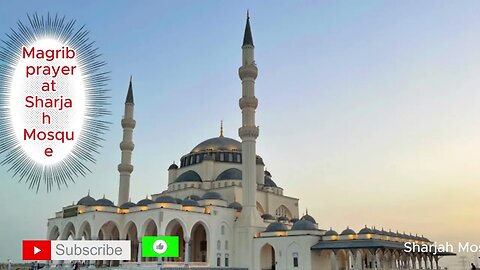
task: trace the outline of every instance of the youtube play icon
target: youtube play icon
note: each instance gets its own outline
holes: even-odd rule
[[[22,245],[22,259],[25,260],[36,260],[34,261],[50,260],[51,256],[51,241],[49,240],[23,240]]]

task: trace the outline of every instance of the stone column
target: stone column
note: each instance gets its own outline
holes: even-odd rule
[[[185,245],[184,262],[185,267],[188,267],[190,262],[189,260],[190,252],[190,238],[188,237],[184,237]]]
[[[138,239],[138,246],[137,265],[140,266],[142,261],[142,239],[140,236]]]

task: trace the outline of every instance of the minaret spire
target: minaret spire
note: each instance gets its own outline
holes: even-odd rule
[[[121,161],[118,166],[118,170],[120,175],[119,186],[119,194],[118,205],[121,205],[129,200],[130,181],[131,175],[133,171],[132,158],[132,153],[134,149],[133,136],[133,129],[135,128],[136,122],[134,119],[134,103],[132,81],[132,77],[130,77],[130,80],[125,103],[124,115],[121,123],[123,130],[123,139],[120,144],[121,154]]]
[[[133,90],[132,83],[132,76],[130,76],[130,79],[129,86],[126,99],[125,103],[127,104],[128,103],[134,104]]]
[[[247,16],[245,29],[243,43],[242,47],[246,45],[249,45],[254,46],[253,41],[252,32],[251,34],[250,19],[249,12],[247,9]]]

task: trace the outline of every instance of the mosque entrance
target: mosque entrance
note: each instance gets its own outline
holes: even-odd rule
[[[146,222],[144,236],[157,236],[157,227],[155,223],[152,219],[150,219]],[[147,258],[143,257],[142,260],[143,261],[151,261],[149,262],[157,261],[158,259],[154,257]]]
[[[260,256],[261,260],[261,269],[264,270],[275,270],[276,268],[275,250],[274,249],[270,244],[266,244],[262,247]]]
[[[139,244],[138,239],[137,228],[134,222],[129,222],[127,226],[127,229],[126,240],[130,240],[131,242],[131,262],[137,262],[138,260],[138,253]]]
[[[191,236],[191,240],[190,261],[193,262],[207,262],[207,256],[208,258],[207,249],[208,244],[207,241],[207,237],[206,230],[203,224],[199,223],[195,224],[195,225],[192,230]]]
[[[102,226],[99,231],[98,236],[98,240],[119,240],[119,231],[117,225],[113,222],[109,221],[102,225]],[[115,267],[119,266],[119,261],[115,260],[101,260],[96,262],[99,267]]]
[[[182,225],[176,220],[172,220],[167,226],[165,235],[174,236],[178,236],[179,238],[179,257],[173,258],[165,258],[165,261],[174,262],[184,262],[185,256],[185,248],[184,231]]]

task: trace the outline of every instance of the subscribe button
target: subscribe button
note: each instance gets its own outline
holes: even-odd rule
[[[130,260],[131,256],[131,246],[130,241],[121,240],[111,241],[105,241],[101,240],[97,241],[90,240],[72,241],[68,240],[64,241],[36,240],[24,240],[22,244],[22,259],[25,260]]]

